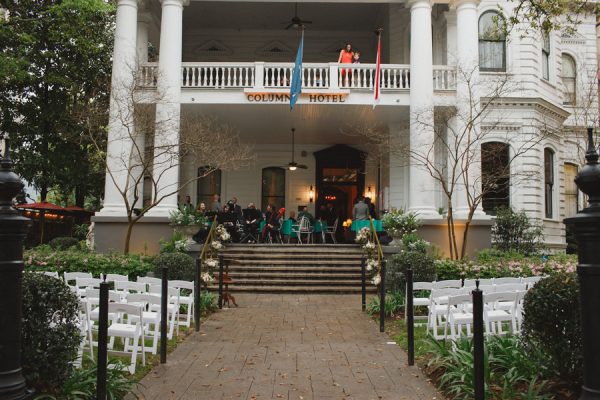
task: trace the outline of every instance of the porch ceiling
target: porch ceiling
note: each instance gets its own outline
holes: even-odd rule
[[[250,104],[236,105],[187,105],[182,105],[183,118],[204,115],[213,116],[237,129],[243,141],[252,144],[286,144],[290,142],[290,131],[292,127],[296,128],[296,143],[303,144],[343,144],[358,145],[364,143],[364,138],[346,133],[366,125],[379,127],[387,131],[389,124],[406,121],[409,115],[408,107],[393,107],[377,106],[374,111],[372,106],[344,105],[297,105],[291,113],[288,105],[279,104],[275,105]]]
[[[295,9],[295,2],[241,2],[233,1],[192,1],[183,14],[184,26],[195,27],[202,29],[271,29],[282,30],[294,15]],[[363,3],[343,4],[332,2],[302,2],[298,3],[298,16],[302,19],[314,22],[306,27],[311,30],[372,30],[385,10],[386,4]]]

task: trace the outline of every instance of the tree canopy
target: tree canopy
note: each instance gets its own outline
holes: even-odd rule
[[[598,11],[598,5],[595,0],[509,0],[515,9],[508,15],[508,28],[520,24],[526,24],[530,26],[534,29],[538,29],[546,33],[553,30],[564,31],[567,33],[573,33],[577,25],[580,21],[580,17],[585,14],[596,14]]]
[[[0,7],[7,11],[0,24],[0,129],[9,135],[14,150],[13,155],[17,172],[40,191],[43,201],[53,188],[64,196],[75,194],[76,203],[82,207],[86,196],[100,197],[103,189],[104,173],[103,158],[89,140],[89,131],[104,133],[106,129],[109,97],[114,17],[114,7],[106,0],[0,0]]]

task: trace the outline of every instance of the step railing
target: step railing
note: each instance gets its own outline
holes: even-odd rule
[[[294,63],[236,62],[184,62],[182,66],[182,75],[181,84],[182,88],[219,89],[289,89],[294,67]],[[373,90],[375,83],[376,64],[303,63],[302,87],[306,89],[314,89],[337,90],[341,89],[362,90]],[[380,86],[382,91],[393,91],[410,90],[410,66],[401,64],[381,64]],[[451,66],[433,66],[433,86],[435,91],[451,91],[456,89],[456,68]],[[158,63],[144,63],[140,67],[137,79],[138,86],[144,88],[155,88],[158,81]]]

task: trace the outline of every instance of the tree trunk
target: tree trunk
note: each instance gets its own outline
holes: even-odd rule
[[[40,244],[44,244],[45,228],[45,211],[42,210],[40,213],[40,217],[39,221],[40,225]],[[40,198],[41,202],[42,202],[46,201],[48,190],[47,186],[42,186],[40,189]]]
[[[82,185],[76,185],[75,190],[75,204],[79,207],[85,208],[85,194]]]
[[[130,219],[128,221],[128,225],[125,239],[124,254],[129,254],[130,248],[130,241],[132,233],[133,228],[135,223],[136,222]]]
[[[468,217],[465,223],[465,226],[463,234],[463,242],[461,248],[461,259],[465,258],[468,239],[468,235],[470,226],[470,222],[471,224],[475,209],[471,209],[469,212]]]
[[[450,255],[450,259],[454,259],[454,253],[452,243],[452,233],[451,229],[452,221],[452,210],[451,201],[448,201],[448,208],[446,220],[447,220],[447,230],[448,240]]]

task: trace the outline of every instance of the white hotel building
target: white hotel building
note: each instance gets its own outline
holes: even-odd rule
[[[292,112],[286,95],[299,41],[298,29],[285,29],[295,14],[295,3],[278,1],[118,0],[113,65],[112,90],[115,95],[132,86],[131,65],[139,71],[137,91],[144,93],[162,92],[153,112],[178,119],[200,115],[213,116],[237,128],[244,142],[253,145],[257,162],[244,170],[220,171],[185,187],[179,194],[181,200],[190,194],[193,204],[217,191],[224,201],[236,196],[243,208],[251,201],[264,210],[268,201],[283,205],[290,211],[307,204],[312,212],[325,202],[334,202],[343,219],[349,217],[355,196],[369,194],[380,209],[401,208],[418,212],[424,223],[424,235],[445,248],[445,224],[440,210],[447,206],[439,184],[426,170],[398,152],[376,156],[370,155],[365,137],[346,134],[358,126],[381,126],[392,142],[401,144],[413,151],[431,149],[439,166],[449,159],[435,142],[434,113],[452,106],[466,111],[468,94],[494,81],[510,78],[511,90],[503,93],[476,129],[488,132],[480,146],[492,145],[508,159],[523,140],[533,144],[510,164],[509,186],[486,197],[475,216],[471,237],[473,249],[489,244],[490,215],[496,205],[509,205],[544,223],[547,245],[558,250],[565,247],[564,218],[575,213],[581,201],[571,182],[580,162],[576,132],[596,117],[597,103],[595,96],[597,61],[595,16],[583,17],[574,34],[528,32],[515,28],[508,36],[487,34],[494,29],[498,7],[512,7],[512,2],[477,0],[366,0],[298,1],[297,17],[312,21],[305,30],[303,92]],[[107,173],[104,207],[95,218],[95,239],[98,250],[121,249],[126,223],[124,202]],[[150,211],[135,228],[131,251],[155,251],[159,237],[169,237],[168,212],[179,205],[175,194]],[[125,182],[127,171],[115,161],[133,145],[116,116],[123,115],[123,103],[112,101],[107,162],[118,185]],[[158,189],[195,177],[206,165],[187,161],[174,167],[157,161],[153,173],[165,174]],[[372,108],[377,27],[382,27],[381,98],[377,108]],[[339,50],[348,42],[361,52],[361,63],[347,75],[337,62]],[[179,123],[174,123],[154,134],[153,143],[179,143]],[[467,199],[460,188],[454,196],[454,209],[458,219],[466,217]],[[295,160],[308,168],[291,171],[284,167],[291,161],[291,127],[296,129]],[[474,181],[488,168],[479,161],[468,169]],[[458,69],[472,73],[472,82],[482,82],[471,92]],[[526,172],[528,179],[515,178]],[[460,128],[460,119],[452,122]]]

